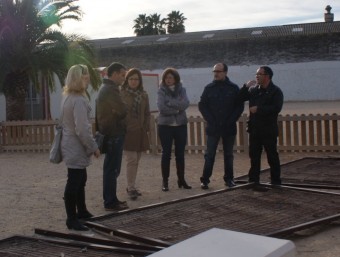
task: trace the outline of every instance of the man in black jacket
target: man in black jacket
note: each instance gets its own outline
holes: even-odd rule
[[[227,75],[228,69],[227,64],[219,63],[213,67],[214,80],[204,88],[199,104],[198,103],[199,110],[207,123],[206,129],[207,139],[207,148],[204,156],[205,162],[201,179],[201,189],[208,189],[209,179],[212,174],[213,166],[215,161],[216,151],[220,138],[222,138],[224,157],[224,177],[225,185],[229,187],[235,187],[233,171],[233,148],[237,131],[236,123],[243,111],[244,107],[243,102],[237,101],[239,91],[239,87],[228,79]]]
[[[261,160],[262,149],[264,148],[266,152],[271,174],[271,183],[275,185],[281,185],[280,166],[280,162],[277,147],[278,128],[277,119],[283,105],[283,94],[280,88],[273,84],[272,80],[273,72],[271,68],[267,66],[261,66],[256,73],[256,80],[249,81],[241,88],[239,96],[241,101],[249,101],[249,110],[250,114],[248,123],[249,141],[249,154],[251,162],[251,166],[249,172],[249,182],[259,183],[260,178]]]

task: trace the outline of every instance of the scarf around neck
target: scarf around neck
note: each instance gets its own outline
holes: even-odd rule
[[[138,89],[136,90],[130,89],[132,88],[127,87],[126,90],[128,92],[134,96],[134,99],[132,109],[133,114],[135,114],[135,116],[138,116],[141,102],[142,98],[142,91]]]

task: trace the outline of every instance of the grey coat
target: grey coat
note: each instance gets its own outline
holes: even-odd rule
[[[174,92],[169,89],[166,85],[161,84],[158,92],[157,103],[159,114],[157,121],[158,125],[165,125],[174,126],[187,125],[188,121],[186,113],[186,109],[188,108],[190,103],[186,93],[186,89],[185,89],[180,82],[175,88]]]
[[[64,97],[62,103],[65,102],[62,106],[62,110],[63,114],[62,121],[63,132],[61,145],[63,160],[68,168],[81,169],[85,168],[91,164],[91,157],[98,147],[93,138],[92,129],[92,125],[90,121],[90,117],[91,107],[87,98],[81,95],[70,94],[68,96]]]

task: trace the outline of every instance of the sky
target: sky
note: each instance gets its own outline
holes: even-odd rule
[[[184,24],[187,32],[205,31],[231,29],[281,25],[320,22],[324,21],[325,6],[329,5],[332,7],[331,11],[334,15],[334,21],[340,21],[340,0],[274,0],[270,1],[266,0],[188,0],[170,0],[168,1],[160,0],[78,0],[78,4],[83,12],[83,16],[81,21],[67,21],[63,23],[62,31],[66,33],[73,33],[82,35],[89,39],[99,39],[135,36],[133,27],[134,21],[140,13],[148,15],[156,13],[161,15],[161,18],[166,18],[168,13],[174,11],[178,11],[184,15],[187,19]]]

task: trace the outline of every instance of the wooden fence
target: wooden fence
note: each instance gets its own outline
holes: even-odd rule
[[[279,116],[279,125],[280,131],[278,141],[278,148],[280,152],[340,152],[339,140],[340,128],[340,116],[336,114],[327,115],[293,115]],[[0,151],[5,152],[31,151],[40,152],[44,152],[49,151],[51,143],[54,137],[54,127],[58,121],[50,120],[44,120],[40,121],[26,121],[0,122]],[[188,140],[186,148],[188,153],[200,153],[204,152],[206,146],[205,123],[202,117],[198,116],[196,117],[189,117],[188,130]],[[248,152],[248,135],[246,128],[247,115],[243,114],[240,118],[237,124],[238,128],[237,138],[235,144],[235,151],[240,152]],[[157,133],[157,127],[155,119],[153,115],[151,120],[150,143],[150,153],[158,153],[161,149]],[[223,150],[220,144],[218,151]],[[94,130],[94,121],[93,123],[93,132]]]

